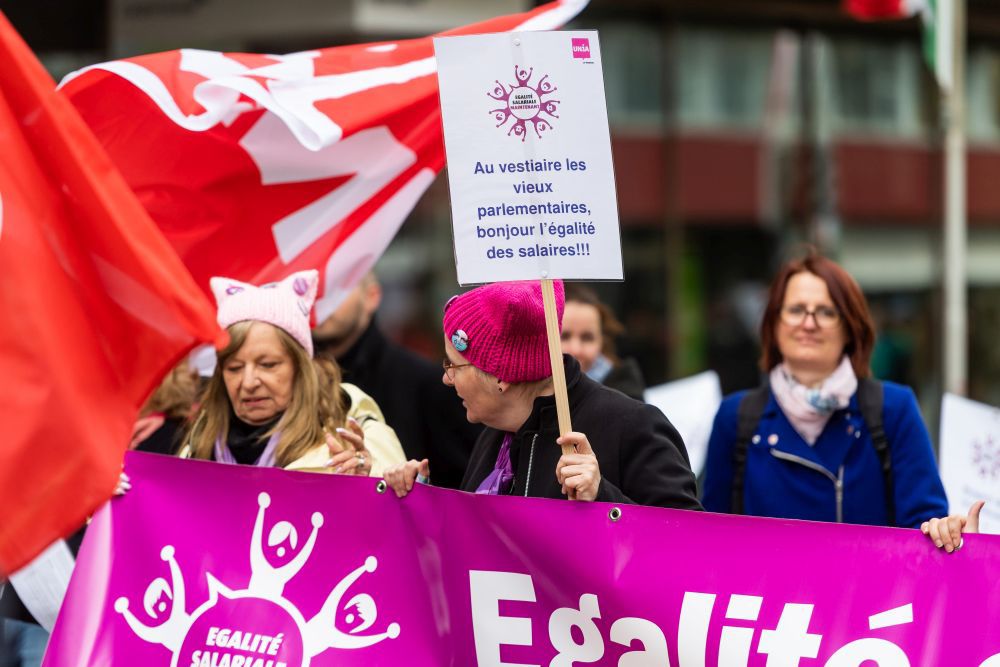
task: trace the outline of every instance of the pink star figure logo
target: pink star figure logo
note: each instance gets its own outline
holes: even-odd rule
[[[515,82],[508,86],[497,80],[495,88],[486,94],[492,99],[503,103],[503,106],[489,111],[497,122],[497,127],[501,127],[512,120],[507,136],[521,137],[522,143],[527,135],[527,129],[530,124],[538,138],[542,139],[542,133],[552,129],[551,120],[559,117],[556,113],[560,100],[543,99],[557,90],[548,80],[548,76],[543,76],[536,85],[532,85],[533,68],[525,69],[515,65]]]
[[[977,468],[981,478],[988,481],[996,481],[1000,480],[1000,449],[991,435],[987,435],[981,440],[978,439],[973,442],[973,462]]]

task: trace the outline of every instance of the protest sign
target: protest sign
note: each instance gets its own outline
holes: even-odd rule
[[[659,408],[668,418],[681,435],[687,450],[692,470],[698,475],[705,463],[714,417],[722,401],[721,385],[718,374],[713,371],[706,371],[695,375],[648,388],[644,395],[645,401]]]
[[[10,575],[9,585],[15,590],[21,602],[38,624],[48,632],[52,631],[58,612],[66,594],[70,577],[74,567],[74,556],[65,540],[56,540],[37,557],[29,563]]]
[[[239,667],[390,665],[570,666],[587,664],[674,667],[808,665],[835,667],[934,665],[993,667],[1000,663],[1000,637],[987,630],[1000,624],[1000,589],[996,575],[1000,537],[969,534],[961,551],[946,555],[916,530],[815,523],[630,506],[470,494],[418,485],[403,500],[379,489],[379,480],[236,466],[131,453],[125,461],[134,489],[104,507],[92,521],[44,663],[45,667],[92,665]]]
[[[940,446],[939,454],[941,476],[949,502],[950,513],[966,514],[974,502],[984,499],[986,503],[980,515],[980,532],[1000,534],[1000,409],[946,392],[942,400]]]
[[[591,31],[564,31],[434,38],[450,185],[458,282],[462,285],[501,281],[549,279],[622,280],[621,244],[598,34]]]

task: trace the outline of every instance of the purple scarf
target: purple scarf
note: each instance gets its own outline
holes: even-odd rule
[[[499,451],[494,469],[483,481],[476,490],[475,494],[499,495],[502,489],[508,488],[514,476],[510,456],[510,446],[513,439],[513,433],[506,433]]]

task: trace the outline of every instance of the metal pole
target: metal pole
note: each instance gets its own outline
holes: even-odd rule
[[[968,356],[967,349],[966,238],[965,83],[965,56],[966,14],[965,0],[953,0],[952,33],[952,87],[942,89],[942,105],[946,125],[945,150],[944,293],[944,330],[943,340],[944,384],[945,390],[963,396],[967,393]]]

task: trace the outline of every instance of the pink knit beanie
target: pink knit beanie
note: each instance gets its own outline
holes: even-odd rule
[[[313,344],[310,332],[310,312],[316,297],[318,285],[318,272],[314,270],[296,272],[278,283],[270,283],[259,287],[228,278],[211,277],[210,284],[218,305],[218,323],[224,328],[241,321],[260,321],[268,323],[285,331],[303,346],[309,355],[313,357]]]
[[[446,304],[443,320],[444,335],[451,345],[473,365],[505,382],[517,383],[541,380],[551,375],[541,284],[534,281],[519,282],[501,282],[485,285],[454,297]],[[554,288],[558,319],[560,326],[564,307],[564,289],[561,281],[554,281]]]

